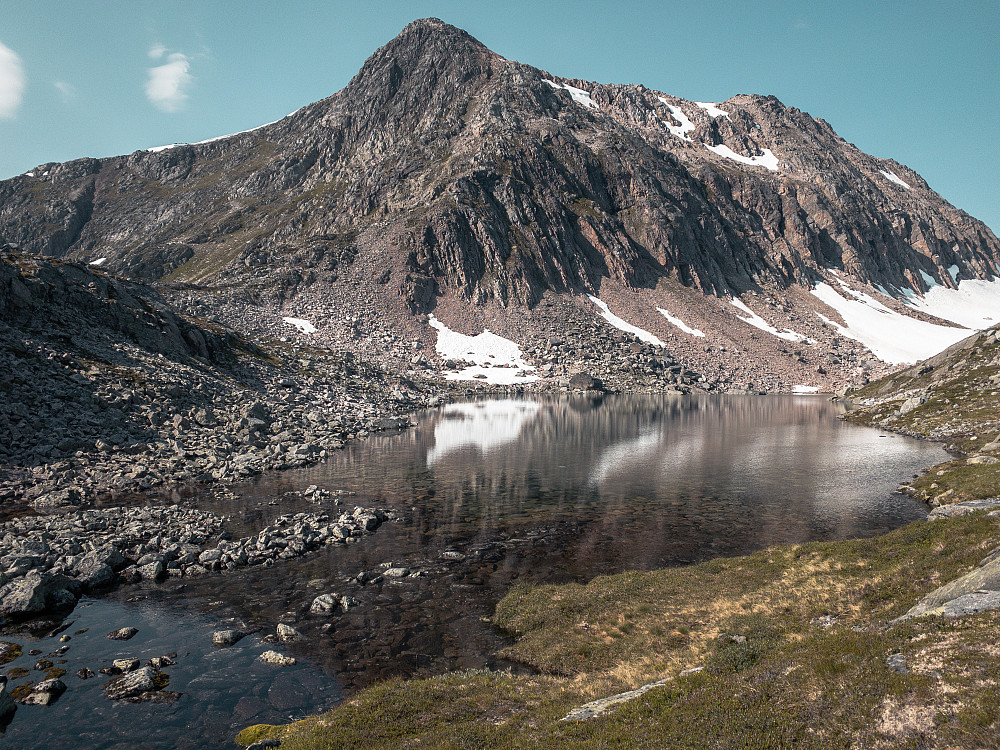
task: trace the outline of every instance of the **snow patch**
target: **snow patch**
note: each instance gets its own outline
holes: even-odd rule
[[[659,307],[655,308],[672,324],[684,332],[697,337],[705,337],[705,334],[701,330],[691,328],[684,323],[681,319],[673,316],[665,309]]]
[[[313,333],[318,329],[308,320],[291,317],[284,317],[283,321],[295,327],[301,332],[305,334],[309,334]]]
[[[953,282],[957,283],[957,277],[960,271],[958,264],[954,264],[948,267],[947,271],[952,278]]]
[[[731,119],[729,113],[719,108],[715,103],[703,102],[693,102],[699,107],[706,111],[713,118],[724,116],[729,119]]]
[[[665,126],[672,134],[686,141],[691,142],[690,138],[685,134],[695,129],[695,126],[680,108],[672,105],[663,97],[658,97],[660,101],[669,109],[671,114],[680,124],[678,127],[665,121],[662,121]]]
[[[460,371],[446,373],[447,380],[480,380],[493,384],[506,384],[534,382],[538,377],[523,372],[536,369],[525,362],[520,348],[515,342],[485,330],[476,336],[469,336],[453,331],[431,314],[428,323],[438,331],[436,350],[444,359],[462,360],[474,363]]]
[[[34,171],[30,171],[25,173],[25,176],[31,177],[35,177],[36,175]]]
[[[917,269],[924,282],[930,290],[934,287],[939,285],[937,280],[933,277],[926,273],[921,269]]]
[[[820,390],[818,386],[813,386],[802,384],[793,385],[791,391],[794,394],[809,394],[816,393]]]
[[[707,149],[723,157],[745,164],[753,166],[762,166],[771,171],[778,171],[778,159],[770,149],[763,149],[761,155],[752,157],[748,157],[738,154],[724,144],[713,146],[705,144]]]
[[[144,151],[155,153],[183,146],[188,146],[203,145],[233,137],[257,131],[277,123],[297,113],[299,109],[282,118],[242,131],[214,137],[200,141],[191,143],[176,143],[143,149]]]
[[[555,89],[563,89],[569,92],[573,100],[579,104],[589,108],[599,109],[599,106],[593,100],[587,91],[566,84],[562,84],[546,79],[541,79],[547,84]]]
[[[666,345],[650,332],[632,325],[610,312],[607,304],[598,298],[592,295],[587,296],[601,311],[601,316],[612,325],[620,330],[633,334],[643,342],[662,347]]]
[[[426,463],[431,466],[448,453],[466,447],[473,447],[484,454],[517,440],[526,424],[536,415],[540,408],[538,403],[530,401],[507,399],[491,401],[449,404],[441,410],[443,418],[436,423],[434,430],[434,446],[427,452]]]
[[[911,189],[913,188],[893,172],[884,170],[880,170],[880,172],[886,179],[907,189]]]
[[[940,285],[935,285],[921,297],[910,290],[903,290],[904,302],[909,308],[920,311],[971,329],[982,329],[990,327],[1000,322],[1000,277],[988,280],[968,279],[958,282],[958,289],[953,289]]]
[[[891,310],[869,296],[859,292],[852,292],[853,299],[846,299],[827,283],[819,283],[811,293],[838,313],[844,321],[845,325],[838,324],[818,313],[819,317],[842,335],[862,343],[878,358],[890,364],[912,363],[929,357],[972,334],[971,330],[964,328],[951,328],[914,319]]]
[[[94,266],[101,266],[107,261],[107,257],[102,257],[97,259],[90,262],[89,265]]]
[[[778,330],[761,317],[752,311],[747,305],[737,298],[732,298],[730,301],[733,306],[746,313],[750,317],[744,317],[737,315],[740,320],[782,339],[794,342],[809,342],[809,338],[790,329]]]

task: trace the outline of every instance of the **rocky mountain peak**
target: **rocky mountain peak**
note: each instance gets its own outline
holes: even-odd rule
[[[768,96],[740,94],[720,103],[690,101],[638,85],[610,85],[559,77],[493,53],[470,35],[437,19],[421,19],[374,53],[344,89],[271,125],[208,142],[151,149],[120,157],[52,164],[0,183],[0,237],[24,251],[90,262],[104,257],[104,270],[138,279],[186,282],[241,290],[263,306],[276,306],[345,283],[344,306],[350,307],[363,287],[368,310],[400,309],[412,319],[458,299],[478,316],[487,305],[499,305],[507,316],[535,309],[547,294],[600,294],[609,286],[651,296],[676,287],[710,302],[748,293],[806,291],[839,268],[850,281],[904,293],[1000,274],[1000,242],[986,226],[942,200],[915,172],[891,160],[872,157],[840,138],[829,124]]]

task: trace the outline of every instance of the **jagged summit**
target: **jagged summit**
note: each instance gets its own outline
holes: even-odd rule
[[[429,313],[443,304],[467,305],[476,317],[486,308],[534,310],[546,294],[603,294],[614,288],[652,296],[676,289],[717,298],[811,289],[838,269],[850,283],[879,287],[899,298],[969,279],[989,279],[1000,271],[1000,242],[987,227],[941,199],[918,174],[896,162],[867,155],[838,136],[829,124],[765,95],[737,95],[722,103],[694,102],[636,85],[608,85],[557,76],[493,53],[467,33],[436,19],[421,19],[374,53],[344,89],[267,126],[207,142],[51,165],[0,183],[0,238],[30,252],[85,261],[106,258],[103,269],[140,279],[191,282],[241,290],[262,305],[277,305],[342,284],[364,291],[366,311],[399,307],[411,315]]]

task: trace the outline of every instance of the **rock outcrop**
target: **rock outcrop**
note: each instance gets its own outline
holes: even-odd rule
[[[452,293],[471,301],[534,306],[545,291],[597,291],[608,278],[629,288],[654,288],[665,278],[714,294],[737,294],[768,284],[808,284],[825,268],[838,267],[861,282],[925,290],[922,271],[947,287],[961,278],[987,277],[998,269],[1000,243],[986,226],[946,203],[918,174],[894,161],[868,156],[838,136],[828,124],[769,96],[739,95],[712,107],[637,86],[560,79],[492,52],[464,32],[434,19],[417,20],[372,56],[343,90],[267,126],[203,143],[140,151],[124,156],[46,165],[0,184],[0,237],[28,252],[95,262],[133,278],[241,283],[279,304],[311,284],[333,282],[361,266],[374,288],[420,312],[432,310],[441,295]]]

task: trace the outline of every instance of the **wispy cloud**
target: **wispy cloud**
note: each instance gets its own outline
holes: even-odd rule
[[[13,119],[21,103],[26,81],[20,57],[12,50],[0,43],[0,119]]]
[[[166,59],[165,63],[148,69],[148,77],[145,87],[146,96],[152,104],[162,111],[170,113],[178,111],[187,99],[187,89],[193,81],[190,71],[190,60],[188,56],[178,52],[167,54],[167,50],[162,45],[156,44],[148,51],[152,59]]]
[[[59,80],[53,82],[53,85],[58,92],[64,104],[67,104],[75,98],[76,94],[76,88],[71,84],[65,81]]]

